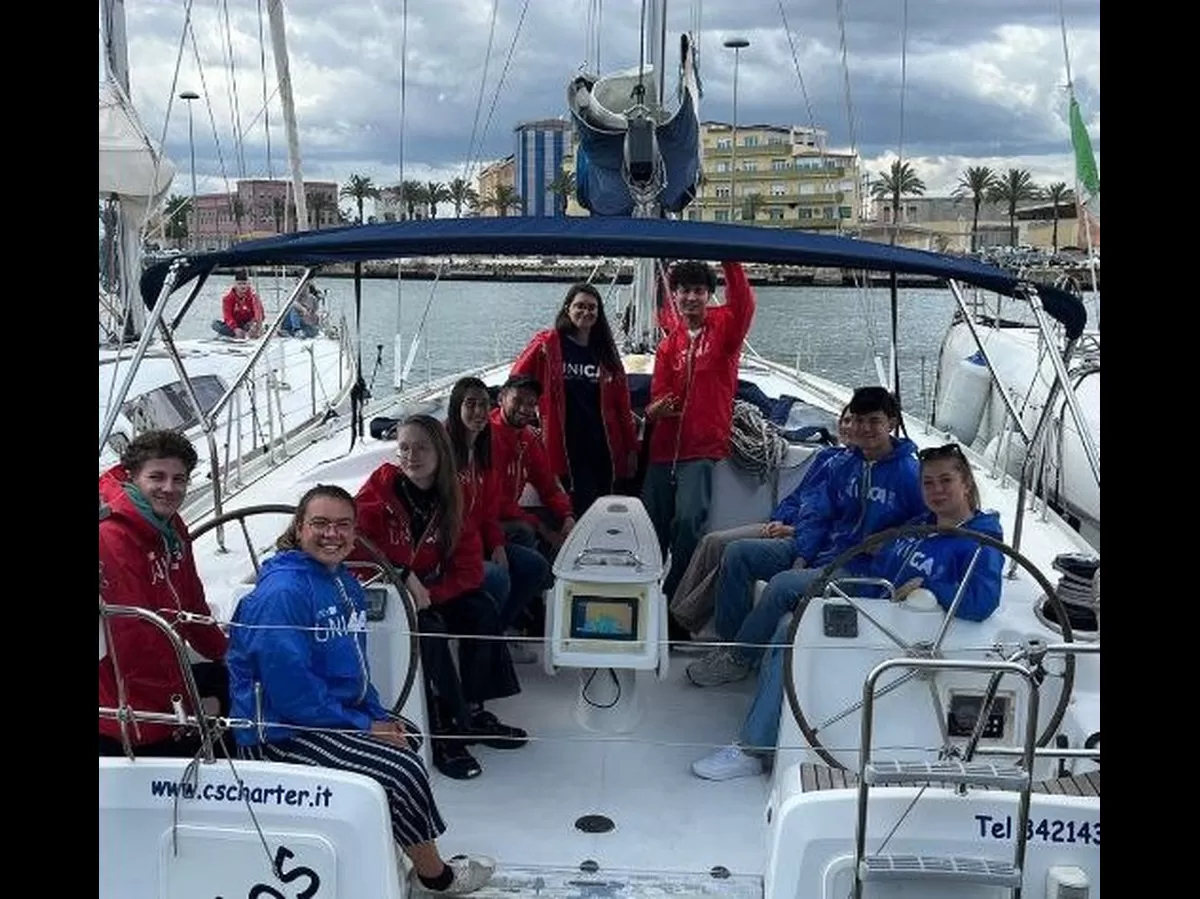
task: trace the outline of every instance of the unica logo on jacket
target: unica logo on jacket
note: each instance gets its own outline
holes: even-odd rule
[[[318,621],[314,634],[315,640],[320,643],[326,642],[334,638],[343,637],[367,632],[367,620],[365,610],[356,611],[348,615],[333,605],[317,610]]]

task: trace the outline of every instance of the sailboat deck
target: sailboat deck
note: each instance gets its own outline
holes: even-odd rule
[[[719,688],[699,689],[688,683],[683,669],[692,656],[674,653],[668,680],[657,682],[651,674],[639,675],[637,690],[645,705],[640,723],[630,734],[592,734],[575,721],[574,710],[579,698],[580,677],[576,670],[562,669],[552,678],[538,665],[519,666],[523,693],[488,705],[502,720],[527,729],[531,741],[518,750],[472,749],[484,771],[479,778],[462,783],[433,772],[434,791],[449,829],[441,841],[448,852],[467,850],[488,853],[504,861],[504,867],[576,865],[594,861],[600,871],[642,871],[705,874],[720,866],[735,875],[760,875],[765,865],[765,808],[769,787],[769,775],[718,782],[702,780],[690,773],[690,762],[733,740],[753,696],[754,680]],[[604,815],[616,825],[608,833],[584,833],[574,825],[585,815]]]

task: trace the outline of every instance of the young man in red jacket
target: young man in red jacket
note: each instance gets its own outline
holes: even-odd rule
[[[649,462],[643,486],[643,502],[653,523],[665,558],[670,552],[671,564],[662,588],[668,602],[687,568],[693,552],[707,528],[713,467],[729,454],[729,440],[740,353],[755,310],[755,297],[740,263],[724,262],[725,304],[709,307],[716,287],[716,275],[706,263],[687,260],[674,265],[668,278],[676,313],[666,319],[670,328],[657,349],[646,419],[651,425]]]
[[[163,616],[177,634],[208,661],[192,664],[192,672],[202,699],[217,701],[207,712],[228,715],[228,675],[224,662],[228,639],[216,624],[178,621],[184,613],[212,616],[195,565],[187,530],[179,514],[198,455],[188,439],[172,431],[148,431],[135,438],[121,455],[121,462],[100,476],[99,568],[100,598],[107,605],[136,606]],[[99,663],[99,706],[113,708],[123,705],[135,711],[172,713],[172,696],[183,696],[185,711],[197,715],[200,710],[189,707],[183,672],[167,635],[146,620],[115,615],[104,622],[106,645]],[[198,732],[175,725],[134,720],[123,728],[136,756],[192,756],[200,746]],[[124,753],[121,722],[108,718],[99,718],[99,755],[118,756]]]
[[[546,448],[540,436],[533,428],[542,391],[541,383],[530,374],[511,375],[499,392],[499,407],[491,412],[492,464],[500,479],[500,520],[509,541],[533,548],[540,538],[552,562],[553,553],[575,525],[571,500],[554,474]],[[527,483],[534,487],[547,514],[545,518],[519,503]],[[559,528],[551,527],[544,518],[557,519]]]

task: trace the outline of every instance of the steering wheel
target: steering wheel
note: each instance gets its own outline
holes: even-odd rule
[[[402,600],[409,633],[410,644],[409,663],[402,688],[392,710],[394,714],[399,714],[407,702],[415,681],[419,659],[418,626],[415,605],[399,573],[384,554],[367,537],[356,535],[356,544],[366,550],[372,560],[358,560],[345,562],[346,566],[352,569],[363,568],[372,569],[375,573],[360,582],[365,588],[384,580],[395,586]],[[247,518],[262,514],[278,514],[295,515],[296,506],[281,504],[263,504],[229,511],[203,524],[190,533],[190,538],[193,542],[208,532],[228,522],[235,521],[239,524],[257,578],[262,565],[245,522]]]
[[[820,730],[862,709],[862,700],[858,701],[814,727],[801,706],[796,689],[793,669],[796,633],[811,601],[837,580],[830,576],[857,555],[874,551],[887,542],[906,537],[922,537],[934,534],[969,538],[982,547],[994,548],[1015,561],[1030,574],[1042,589],[1061,626],[1061,642],[1073,642],[1073,635],[1066,611],[1052,584],[1025,556],[994,537],[967,529],[932,525],[905,525],[879,532],[844,552],[824,567],[819,577],[814,580],[799,601],[790,626],[783,660],[785,694],[792,713],[810,748],[829,765],[838,769],[847,769],[821,742]],[[942,644],[953,621],[948,609],[944,610],[936,635],[931,641],[907,641],[876,620],[862,602],[839,591],[836,598],[853,606],[857,613],[881,631],[898,649],[901,655],[917,658],[943,658]],[[1052,740],[1069,704],[1075,677],[1075,654],[1066,653],[1060,694],[1056,705],[1036,743],[1036,747],[1044,747]],[[919,675],[919,668],[910,670],[875,692],[877,699]],[[944,739],[948,740],[945,730],[946,714],[935,689],[931,693],[935,713]]]

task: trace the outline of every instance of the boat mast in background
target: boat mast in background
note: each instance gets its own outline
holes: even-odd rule
[[[286,134],[297,218],[296,231],[307,231],[309,223],[302,175],[299,142],[284,26],[282,0],[269,0],[268,9],[273,49]]]
[[[1087,131],[1075,96],[1062,0],[1059,0],[1060,21],[1066,73],[1066,85],[1069,101],[1069,122],[1075,159],[1075,191],[1077,212],[1087,244],[1087,254],[1093,294],[1099,295],[1092,232],[1093,219],[1099,225],[1100,213],[1100,183],[1098,170]]]

